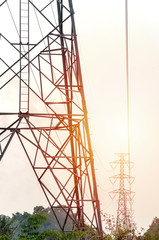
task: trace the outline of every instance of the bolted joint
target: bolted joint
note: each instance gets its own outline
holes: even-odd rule
[[[20,117],[18,118],[27,118],[28,120],[29,116],[29,113],[27,112],[24,113],[20,112],[18,116]]]

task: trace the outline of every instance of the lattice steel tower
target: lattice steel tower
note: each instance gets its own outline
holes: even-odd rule
[[[110,196],[111,195],[113,199],[117,196],[117,202],[118,200],[117,209],[116,228],[124,228],[133,229],[134,227],[132,218],[133,216],[132,206],[132,202],[134,197],[134,192],[131,191],[131,187],[130,186],[133,182],[134,181],[134,177],[130,176],[129,171],[129,165],[133,166],[133,162],[129,163],[129,161],[124,158],[129,154],[123,153],[117,153],[119,154],[115,154],[119,157],[119,159],[112,162],[111,163],[112,168],[114,169],[118,167],[119,169],[119,173],[111,177],[110,178],[110,179],[113,184],[117,182],[119,187],[116,189],[110,192]]]
[[[102,232],[102,228],[98,195],[94,167],[94,163],[89,131],[86,105],[83,86],[80,63],[72,0],[29,0],[11,1],[7,1],[2,1],[0,5],[0,11],[5,13],[7,10],[11,17],[3,16],[5,24],[9,19],[13,21],[12,27],[15,28],[15,36],[13,33],[13,29],[8,26],[7,36],[1,31],[1,37],[0,44],[2,48],[0,63],[1,68],[0,81],[1,99],[3,99],[3,105],[1,105],[0,122],[0,158],[2,159],[11,141],[16,134],[54,214],[61,230],[65,231],[67,222],[71,219],[73,225],[82,230],[85,222],[89,224],[90,228],[97,229],[98,232]],[[65,213],[65,218],[60,223],[56,210],[61,207]],[[8,89],[15,93],[14,102],[10,102]],[[3,97],[8,95],[6,103]],[[19,19],[14,15],[19,14]],[[9,48],[9,54],[6,53]],[[14,7],[10,6],[14,3]]]

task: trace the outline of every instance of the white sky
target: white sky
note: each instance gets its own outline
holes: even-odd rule
[[[113,154],[117,152],[127,152],[126,99],[125,58],[125,32],[124,0],[82,1],[75,0],[74,5],[76,12],[76,20],[80,45],[81,56],[88,109],[90,120],[90,124],[93,146],[99,157],[95,156],[97,168],[97,179],[100,186],[99,193],[104,211],[112,214],[113,205],[111,200],[108,195],[108,191],[114,190],[109,181],[109,177],[113,175],[109,163],[116,158]],[[131,174],[135,177],[135,181],[132,186],[136,194],[134,201],[134,215],[137,226],[147,228],[152,221],[153,217],[159,216],[159,209],[158,205],[159,199],[158,185],[159,181],[159,173],[158,175],[159,163],[158,159],[159,153],[159,48],[159,4],[158,0],[129,0],[129,61],[130,83],[130,113],[131,135],[131,161],[135,161],[135,166]]]
[[[73,0],[76,15],[75,15],[82,67],[91,134],[95,157],[97,179],[99,187],[99,194],[101,202],[101,210],[114,215],[113,204],[108,192],[114,189],[108,180],[113,174],[109,163],[115,159],[114,153],[127,151],[126,102],[125,54],[125,49],[124,0]],[[130,105],[131,141],[131,159],[135,164],[132,174],[135,178],[133,189],[136,193],[133,208],[135,212],[134,215],[137,226],[147,228],[152,221],[153,217],[159,216],[159,206],[158,208],[159,196],[158,186],[159,180],[159,162],[158,158],[159,154],[159,58],[159,0],[129,0],[129,35]],[[0,213],[9,214],[19,211],[19,212],[28,211],[32,212],[33,206],[40,205],[48,206],[28,162],[18,158],[18,155],[22,156],[15,140],[11,145],[4,159],[0,164],[0,189],[1,193],[0,206]]]

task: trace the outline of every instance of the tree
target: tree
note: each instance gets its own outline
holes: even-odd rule
[[[158,240],[159,238],[159,218],[155,217],[152,222],[152,223],[149,227],[149,228],[145,234],[144,233],[143,240]]]
[[[113,236],[115,237],[115,240],[126,240],[129,239],[127,240],[131,239],[132,240],[131,231],[130,229],[124,229],[121,228],[117,229],[117,230],[113,232]]]
[[[42,240],[46,238],[46,234],[44,233],[40,233],[39,230],[40,226],[47,220],[47,217],[42,213],[37,213],[28,217],[27,222],[21,226],[21,233],[19,237],[20,240],[26,240],[31,239],[38,240]]]
[[[12,222],[13,222],[11,218],[10,220],[10,217],[4,215],[0,215],[0,232],[1,240],[3,235],[4,236],[5,236],[7,240],[7,237],[11,237],[12,235],[13,230],[11,226]],[[3,238],[4,240],[5,238],[3,236]]]
[[[1,235],[3,236],[0,236],[0,240],[12,240],[10,238],[5,235]]]

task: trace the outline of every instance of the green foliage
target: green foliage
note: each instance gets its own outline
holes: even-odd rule
[[[47,221],[47,218],[45,214],[44,215],[44,211],[40,213],[38,212],[43,209],[39,208],[38,210],[37,207],[35,212],[34,210],[34,214],[28,217],[27,222],[21,226],[21,233],[18,239],[21,240],[30,240],[28,239],[37,240],[52,239],[57,240],[78,239],[87,235],[86,234],[85,232],[78,231],[80,232],[63,233],[57,230],[50,230],[40,231],[40,227]]]
[[[151,239],[151,234],[148,232],[146,232],[143,237],[143,240],[151,240],[152,238]]]
[[[0,240],[12,240],[10,238],[5,235],[1,235],[3,236],[0,236]]]
[[[96,230],[92,229],[86,224],[85,224],[82,232],[77,229],[75,231],[71,231],[72,227],[72,222],[70,221],[67,226],[68,233],[64,233],[57,227],[57,223],[55,218],[50,208],[44,208],[41,206],[36,206],[32,215],[26,212],[22,213],[24,214],[19,213],[13,214],[12,218],[0,214],[0,240],[81,240],[79,239],[86,240],[96,240],[101,239]],[[113,225],[111,220],[107,217],[107,225],[110,225],[111,229],[111,235],[104,235],[102,240],[159,240],[159,220],[157,217],[153,219],[152,223],[146,233],[143,234],[139,233],[138,236],[134,236],[134,232],[127,229],[119,228],[118,230],[114,230]],[[59,207],[59,208],[54,209],[58,215],[61,222],[65,220],[65,213],[64,209]]]
[[[155,217],[152,222],[152,223],[146,233],[144,234],[143,239],[144,240],[159,240],[159,218]]]
[[[131,230],[129,229],[125,229],[119,228],[119,229],[114,232],[113,233],[114,238],[115,236],[115,240],[121,240],[128,239],[128,236],[130,240],[130,237],[129,237],[131,233]]]
[[[45,208],[41,206],[38,206],[34,208],[34,210],[33,214],[28,214],[30,213],[25,212],[22,214],[18,212],[14,214],[13,215],[11,219],[10,217],[11,222],[11,226],[9,227],[12,233],[12,240],[18,240],[20,235],[24,235],[24,232],[21,231],[24,230],[24,225],[26,229],[28,224],[28,219],[34,215],[38,214],[42,215],[47,216],[47,219],[41,223],[40,224],[38,229],[37,230],[41,235],[42,237],[42,233],[44,233],[48,235],[51,230],[60,230],[59,226],[50,208]],[[55,209],[55,212],[61,224],[62,225],[65,219],[66,214],[64,210],[60,207]],[[67,231],[71,231],[71,230],[73,226],[71,218],[70,220],[69,218],[67,222],[66,229]],[[0,234],[2,235],[6,234],[9,238],[11,236],[9,235],[4,232]],[[27,236],[22,236],[25,237]]]
[[[103,239],[104,240],[113,240],[111,236],[109,235],[105,235]]]
[[[12,219],[9,219],[11,218],[3,215],[0,215],[0,233],[1,239],[8,239],[5,237],[11,237],[12,233],[12,229],[11,225],[12,223]]]
[[[37,213],[33,215],[28,217],[27,222],[21,226],[21,233],[19,237],[20,240],[34,239],[35,240],[42,240],[46,238],[46,237],[45,233],[40,233],[39,230],[40,226],[47,220],[47,218],[43,213],[39,214],[41,213]]]
[[[103,237],[102,240],[117,240],[115,238],[109,235],[107,235]]]
[[[66,240],[70,239],[71,240],[80,239],[86,236],[87,234],[87,233],[80,231],[77,232],[63,233],[57,230],[53,230],[55,231],[49,231],[47,236],[49,237],[53,237],[50,239],[59,240]]]

